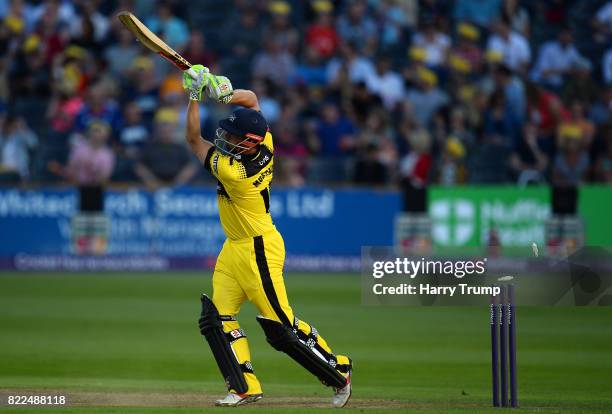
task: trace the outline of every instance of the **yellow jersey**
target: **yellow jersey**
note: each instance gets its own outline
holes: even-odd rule
[[[273,141],[271,133],[267,132],[265,138],[259,146],[259,151],[253,155],[244,155],[239,159],[220,153],[214,146],[209,149],[205,159],[204,166],[217,180],[217,191],[220,220],[227,238],[236,240],[258,236],[275,229],[270,213],[270,185],[273,175]]]

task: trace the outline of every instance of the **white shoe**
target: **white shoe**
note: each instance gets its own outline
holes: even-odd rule
[[[216,406],[233,407],[258,401],[263,398],[263,394],[241,394],[229,393],[226,397],[220,400],[216,400],[215,404]]]
[[[351,377],[353,371],[349,371],[349,373],[347,377],[347,381],[346,385],[342,388],[334,388],[334,395],[332,399],[332,406],[336,408],[341,408],[345,406],[349,400],[352,394]]]

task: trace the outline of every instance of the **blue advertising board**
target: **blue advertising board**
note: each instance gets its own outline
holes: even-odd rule
[[[362,245],[392,245],[393,221],[401,202],[398,193],[372,190],[278,189],[272,191],[270,205],[275,224],[284,236],[288,257],[358,257]],[[219,222],[216,191],[211,188],[179,188],[151,192],[139,189],[120,191],[108,191],[105,198],[105,212],[111,224],[107,251],[110,256],[121,255],[175,257],[204,257],[217,256],[225,237]],[[22,254],[33,255],[69,255],[71,251],[71,220],[76,210],[77,192],[73,189],[46,189],[34,190],[0,189],[0,257],[7,258]]]

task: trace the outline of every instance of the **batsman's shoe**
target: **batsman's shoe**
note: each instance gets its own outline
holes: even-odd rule
[[[332,406],[336,408],[341,408],[345,406],[348,402],[352,394],[352,387],[351,382],[352,370],[350,370],[347,377],[346,376],[347,381],[346,385],[342,388],[334,388],[334,395],[332,399]]]
[[[224,398],[216,401],[215,405],[218,406],[230,407],[234,407],[246,404],[255,402],[263,398],[263,394],[240,394],[230,393]]]

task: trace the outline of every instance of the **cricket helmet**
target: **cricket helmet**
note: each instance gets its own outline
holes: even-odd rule
[[[245,108],[241,108],[236,110],[227,118],[220,120],[214,143],[217,149],[222,153],[240,159],[242,153],[251,149],[258,145],[263,141],[268,130],[268,126],[266,120],[260,112],[252,109]],[[228,140],[228,133],[243,139],[237,143],[233,143]]]

